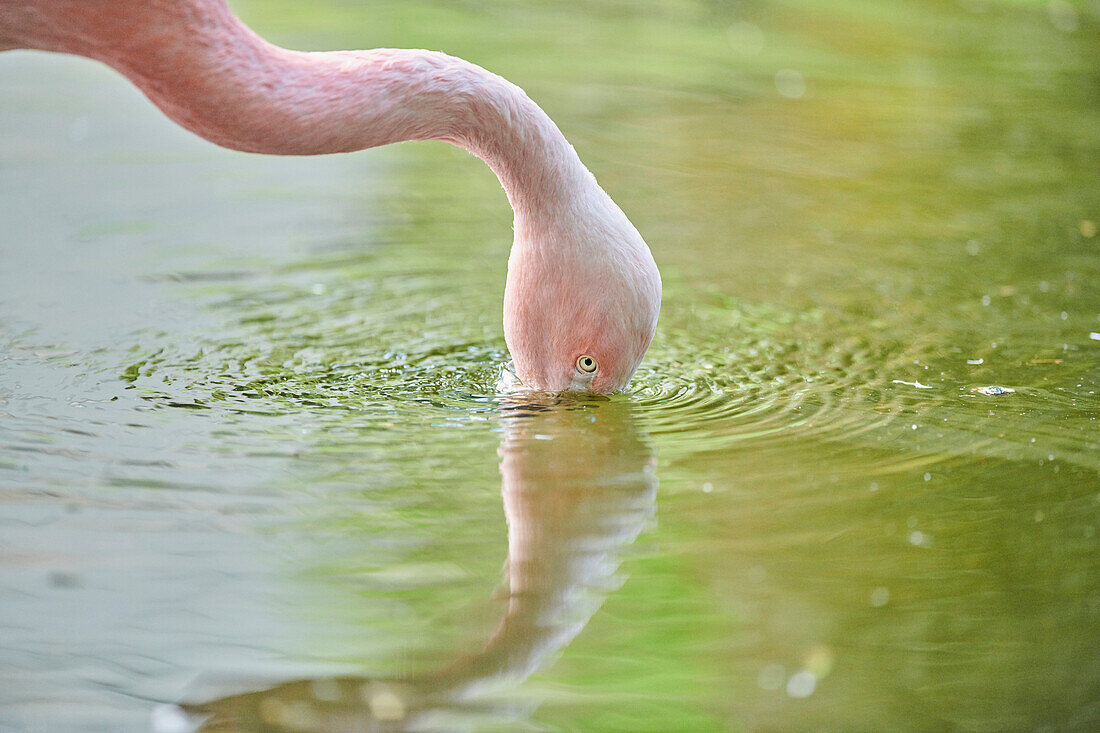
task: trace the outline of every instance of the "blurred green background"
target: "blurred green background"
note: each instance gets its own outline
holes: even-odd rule
[[[650,243],[666,283],[659,333],[629,392],[613,400],[519,407],[497,392],[506,357],[499,317],[512,218],[496,178],[475,158],[441,143],[407,144],[345,156],[284,160],[222,151],[175,127],[112,71],[83,60],[18,51],[0,55],[0,680],[0,726],[21,730],[145,730],[154,702],[207,701],[245,730],[317,729],[328,717],[437,730],[1094,730],[1100,723],[1100,592],[1097,569],[1100,301],[1100,5],[1090,1],[882,0],[878,2],[301,2],[254,0],[231,5],[264,38],[295,49],[422,47],[459,55],[517,82],[546,110]],[[505,588],[528,582],[531,607],[509,602]]]

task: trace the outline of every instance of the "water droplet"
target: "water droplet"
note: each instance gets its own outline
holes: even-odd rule
[[[1008,394],[1016,392],[1014,389],[993,385],[973,388],[969,391],[973,393],[981,394],[989,396],[995,396]]]
[[[379,720],[391,721],[404,719],[405,715],[405,705],[401,698],[390,690],[384,689],[374,693],[369,697],[368,702],[372,715]]]
[[[793,99],[798,99],[803,97],[807,87],[806,82],[802,74],[796,70],[792,69],[780,69],[775,76],[775,85],[780,94],[785,97]]]
[[[870,598],[870,602],[873,607],[881,607],[886,605],[889,601],[890,594],[887,588],[883,586],[878,586],[872,592]]]
[[[807,670],[802,670],[791,676],[787,683],[786,690],[789,697],[796,698],[805,698],[810,696],[815,691],[817,679],[813,673]]]

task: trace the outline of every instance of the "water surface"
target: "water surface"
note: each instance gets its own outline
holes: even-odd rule
[[[341,724],[436,730],[1090,730],[1100,724],[1099,450],[1100,11],[1094,2],[622,2],[318,4],[277,1],[233,5],[263,35],[293,48],[428,47],[467,57],[516,81],[544,106],[651,244],[666,284],[655,343],[627,394],[608,399],[518,400],[496,389],[507,358],[499,321],[511,216],[495,178],[477,159],[440,143],[411,144],[343,156],[287,160],[222,151],[174,127],[113,72],[84,60],[26,52],[0,53],[0,729],[147,731],[165,703],[192,703],[213,730],[325,730]]]

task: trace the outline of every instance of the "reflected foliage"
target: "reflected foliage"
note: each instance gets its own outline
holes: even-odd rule
[[[1098,580],[1100,271],[1100,19],[1095,2],[836,0],[313,3],[249,0],[233,7],[264,36],[293,48],[428,47],[464,56],[518,82],[547,110],[652,246],[666,283],[659,333],[628,394],[609,400],[538,407],[498,392],[507,360],[499,320],[511,219],[500,185],[478,160],[443,144],[416,144],[313,160],[266,159],[218,151],[175,130],[112,75],[17,53],[0,55],[0,391],[0,636],[0,728],[144,730],[150,701],[193,700],[212,730],[336,725],[613,730],[1091,730],[1100,726],[1100,584]],[[654,520],[654,470],[661,475],[660,522]]]

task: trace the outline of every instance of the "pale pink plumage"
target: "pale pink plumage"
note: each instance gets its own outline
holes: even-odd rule
[[[476,65],[437,52],[392,49],[311,53],[294,52],[269,44],[243,25],[221,0],[5,0],[0,6],[0,49],[29,48],[77,54],[105,62],[132,80],[161,110],[184,127],[220,145],[249,152],[300,155],[345,152],[407,140],[442,140],[463,147],[483,159],[500,179],[515,213],[515,233],[504,300],[504,332],[519,378],[530,388],[551,391],[582,389],[605,393],[624,389],[648,347],[655,328],[660,304],[660,277],[647,245],[627,218],[600,187],[550,118],[518,87]],[[595,358],[599,366],[595,375],[584,375],[574,364],[583,353]]]

